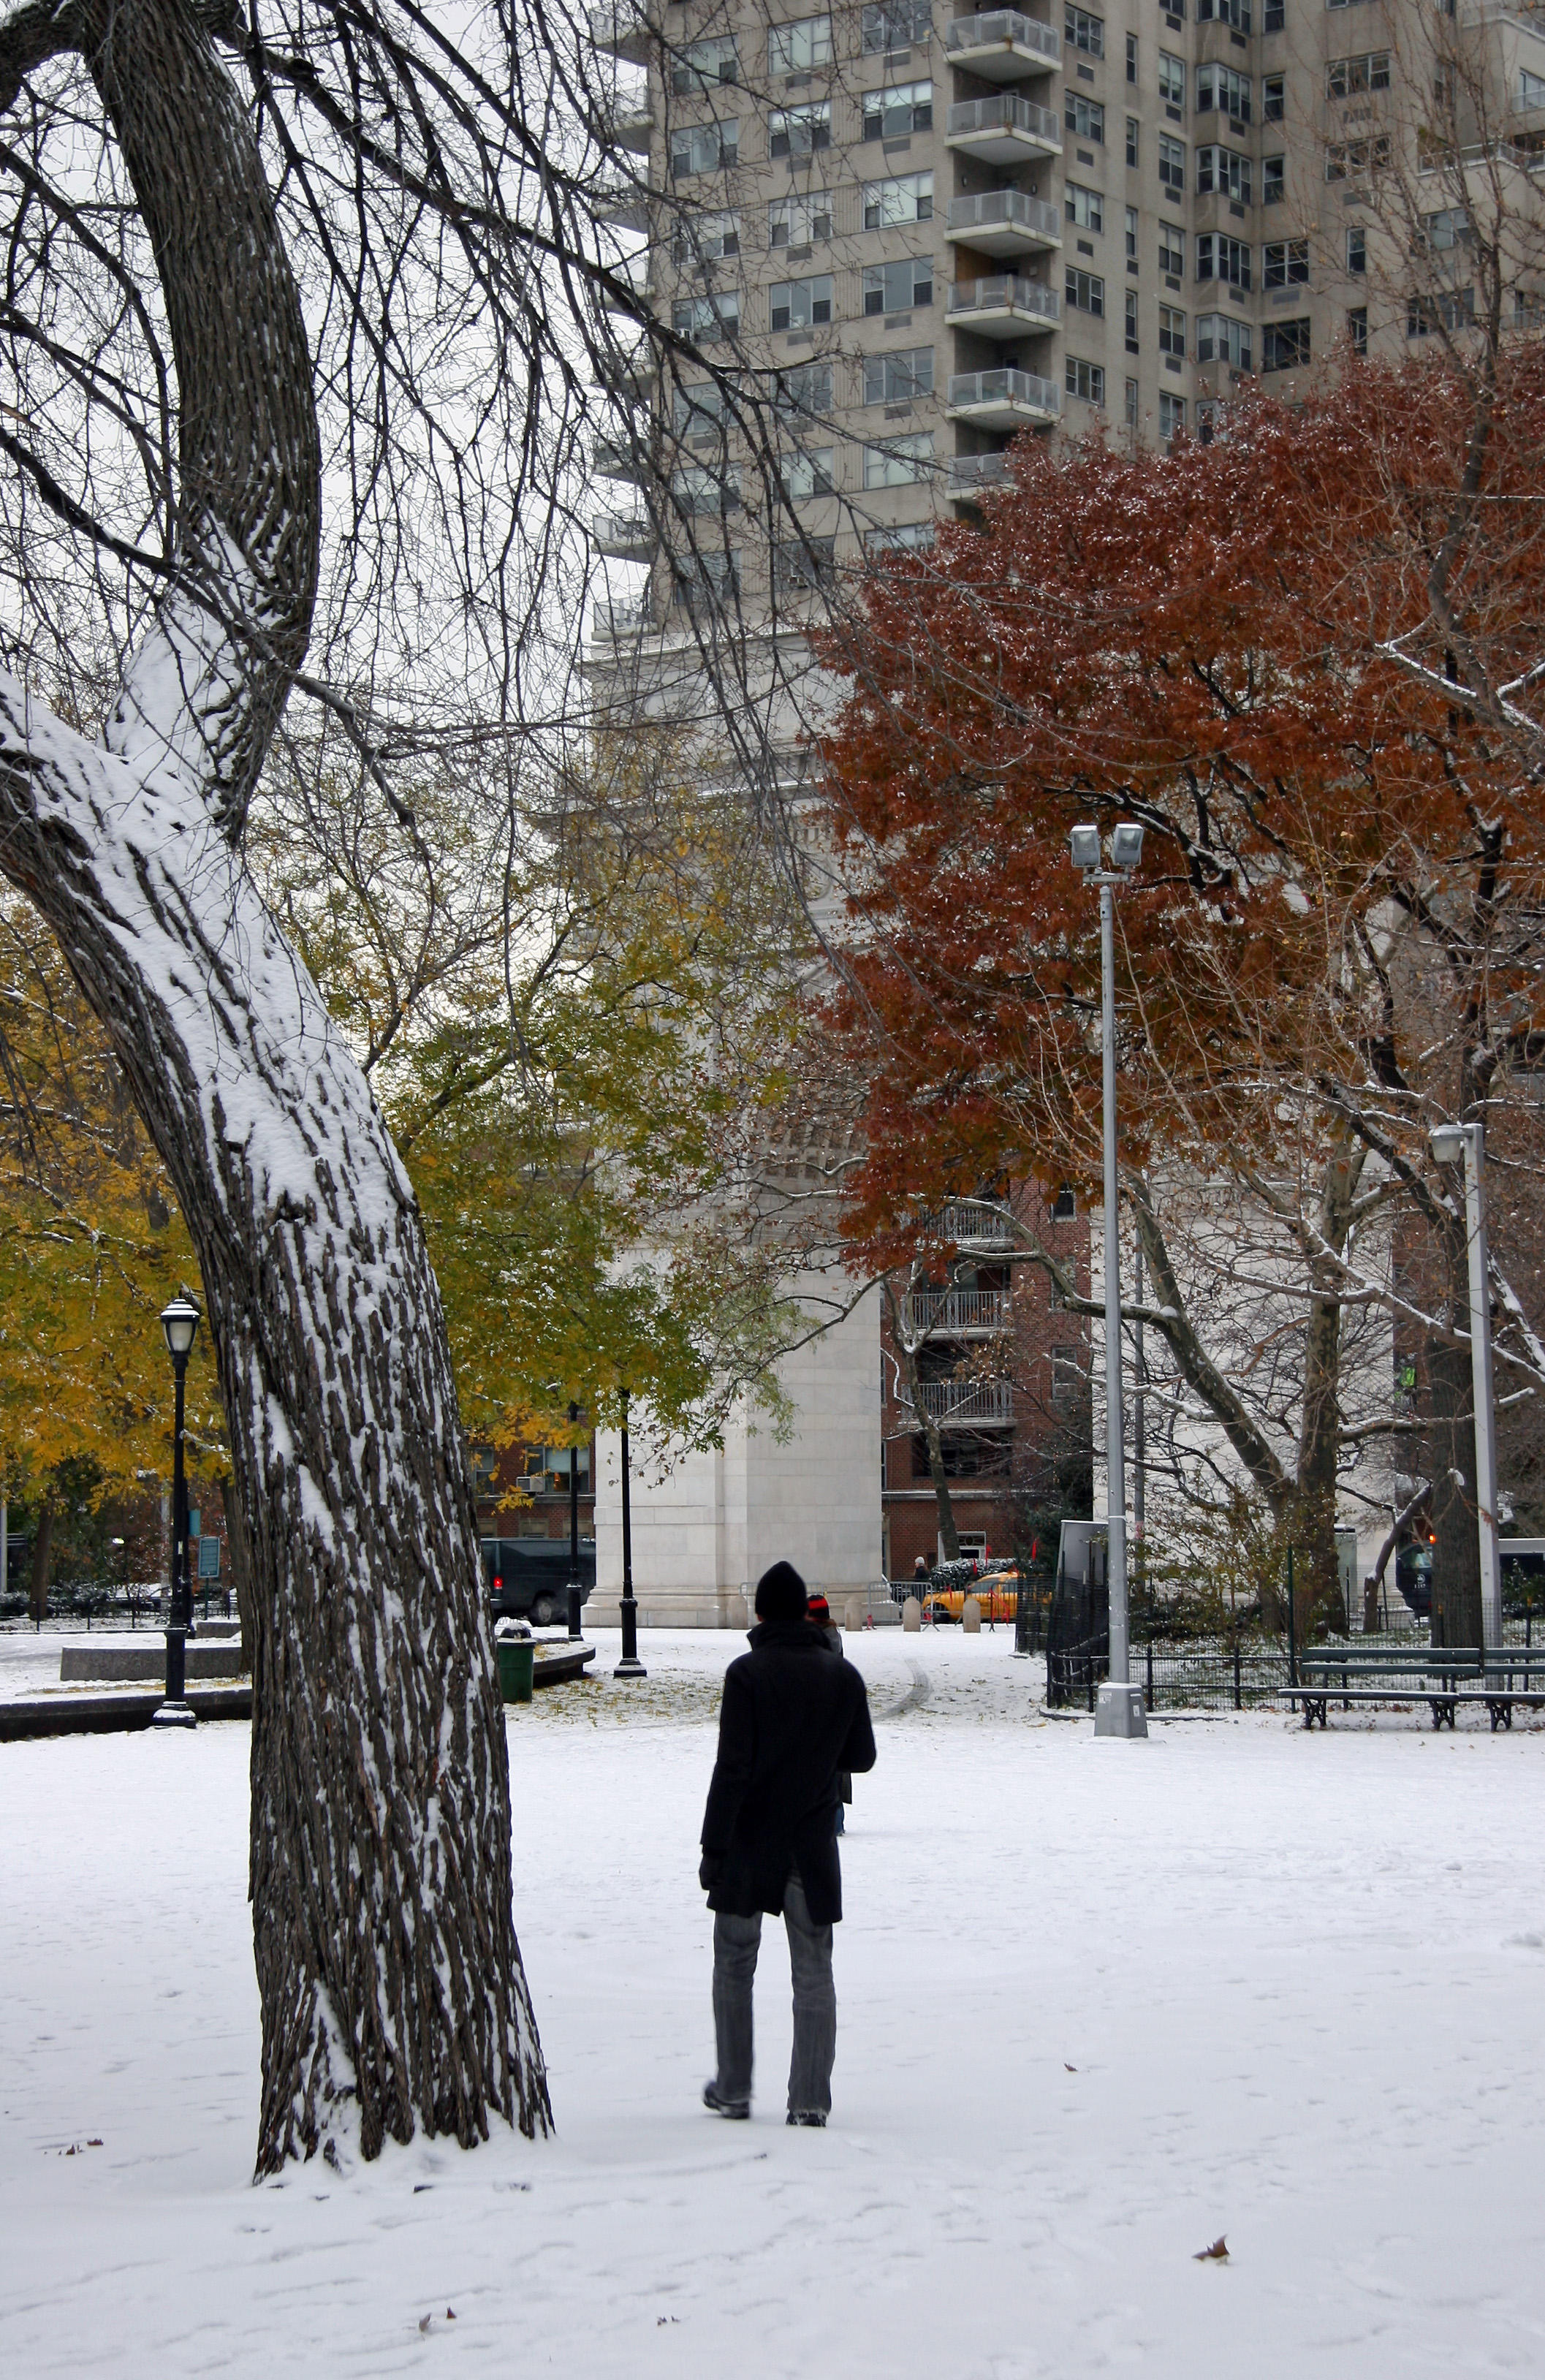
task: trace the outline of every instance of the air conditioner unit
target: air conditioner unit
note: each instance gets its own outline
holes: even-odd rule
[[[516,1484],[520,1492],[533,1496],[542,1493],[546,1485],[545,1475],[540,1472],[518,1475]]]

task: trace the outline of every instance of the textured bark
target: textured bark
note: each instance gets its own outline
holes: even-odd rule
[[[177,0],[105,0],[74,11],[31,11],[0,29],[0,96],[43,50],[38,21],[87,59],[151,233],[175,341],[180,401],[177,582],[134,660],[103,748],[91,747],[0,676],[0,865],[42,910],[114,1044],[147,1126],[173,1177],[199,1252],[234,1451],[233,1560],[250,1584],[253,1659],[251,1891],[264,2035],[258,2169],[428,2131],[472,2143],[499,2116],[529,2133],[548,2128],[548,2096],[511,1913],[510,1808],[503,1721],[477,1577],[476,1516],[439,1298],[413,1194],[364,1077],[246,875],[235,837],[307,638],[315,598],[320,507],[318,443],[305,327],[247,120],[203,28],[218,13]]]
[[[1429,1341],[1426,1365],[1429,1401],[1428,1474],[1431,1486],[1429,1517],[1435,1542],[1433,1548],[1431,1633],[1433,1643],[1468,1647],[1482,1642],[1482,1610],[1477,1514],[1473,1385],[1469,1348],[1434,1336]],[[1444,1236],[1450,1280],[1459,1284],[1450,1299],[1450,1319],[1458,1329],[1469,1329],[1467,1257],[1463,1225]]]
[[[54,1507],[51,1499],[45,1497],[38,1505],[31,1558],[29,1595],[29,1617],[38,1624],[47,1617],[47,1605]]]
[[[939,1536],[944,1560],[952,1562],[960,1559],[959,1540],[945,1463],[942,1436],[936,1421],[925,1409],[916,1350],[902,1324],[899,1304],[888,1281],[883,1283],[892,1342],[923,1438],[937,1511]]]
[[[1366,1151],[1344,1126],[1332,1148],[1316,1220],[1316,1241],[1310,1256],[1310,1299],[1305,1337],[1303,1382],[1297,1471],[1287,1518],[1289,1537],[1296,1549],[1296,1595],[1306,1634],[1316,1617],[1342,1628],[1347,1621],[1334,1541],[1337,1482],[1341,1444],[1340,1381],[1343,1332],[1342,1276],[1337,1259],[1345,1254],[1354,1203],[1366,1164]]]

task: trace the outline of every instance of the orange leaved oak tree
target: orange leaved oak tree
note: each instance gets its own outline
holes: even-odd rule
[[[1335,1509],[1360,1449],[1427,1472],[1442,1585],[1437,1624],[1452,1643],[1479,1633],[1464,1217],[1426,1148],[1438,1117],[1485,1114],[1525,1172],[1536,1164],[1525,1085],[1545,1057],[1543,731],[1545,350],[1539,343],[1420,370],[1356,369],[1297,408],[1257,397],[1230,409],[1213,438],[1151,455],[1021,443],[976,523],[945,528],[933,553],[880,569],[823,658],[848,680],[847,700],[822,745],[825,794],[852,917],[821,1021],[866,1078],[865,1155],[847,1192],[852,1261],[880,1269],[906,1261],[945,1200],[1036,1178],[1099,1190],[1099,956],[1096,905],[1068,856],[1072,823],[1135,819],[1147,830],[1141,868],[1117,905],[1122,1197],[1152,1290],[1130,1308],[1168,1350],[1149,1417],[1148,1445],[1192,1491],[1223,1502],[1243,1479],[1299,1553],[1306,1602],[1335,1607]],[[1529,1395],[1545,1378],[1536,1318],[1508,1282],[1504,1245],[1494,1267],[1500,1396]],[[1426,1414],[1395,1410],[1389,1318],[1425,1346]],[[1059,1268],[1020,1222],[1019,1259]]]

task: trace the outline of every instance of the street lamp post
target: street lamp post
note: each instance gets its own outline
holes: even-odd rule
[[[185,1389],[187,1366],[201,1316],[197,1303],[179,1293],[162,1312],[161,1318],[175,1373],[174,1476],[173,1480],[171,1592],[166,1643],[166,1696],[153,1715],[153,1723],[161,1726],[191,1727],[197,1722],[186,1697],[186,1642],[191,1617],[187,1561],[187,1517],[184,1453]]]
[[[648,1674],[637,1655],[637,1608],[634,1586],[632,1561],[630,1460],[628,1422],[629,1392],[624,1389],[621,1393],[622,1413],[621,1434],[621,1476],[622,1558],[622,1658],[613,1674],[618,1678],[641,1678]]]
[[[1429,1137],[1434,1160],[1445,1166],[1464,1162],[1476,1464],[1475,1488],[1479,1540],[1483,1648],[1491,1651],[1502,1645],[1503,1636],[1500,1555],[1497,1524],[1497,1487],[1489,1269],[1484,1208],[1484,1124],[1479,1122],[1435,1126]]]
[[[570,1563],[567,1589],[569,1638],[575,1641],[581,1637],[581,1604],[582,1587],[579,1554],[578,1483],[577,1445],[571,1443],[569,1453],[570,1514]],[[568,1416],[572,1433],[577,1424],[580,1409],[577,1401],[570,1400]]]
[[[1130,1682],[1127,1564],[1121,1316],[1117,1187],[1114,964],[1114,888],[1127,880],[1141,858],[1142,826],[1125,822],[1116,825],[1111,841],[1111,868],[1103,868],[1100,831],[1093,825],[1075,826],[1070,834],[1071,856],[1086,879],[1099,887],[1101,926],[1104,1271],[1107,1470],[1107,1572],[1109,1616],[1108,1679],[1100,1688],[1096,1710],[1095,1735],[1125,1739],[1147,1737],[1142,1691]]]

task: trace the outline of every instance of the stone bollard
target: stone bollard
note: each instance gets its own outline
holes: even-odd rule
[[[851,1597],[847,1599],[844,1609],[844,1626],[847,1633],[859,1633],[863,1630],[864,1617],[863,1598]]]
[[[982,1609],[980,1601],[974,1595],[967,1595],[963,1601],[961,1619],[962,1632],[968,1633],[980,1633],[982,1625]]]
[[[922,1607],[917,1598],[909,1596],[901,1606],[901,1623],[904,1632],[911,1633],[920,1632],[922,1625]]]

